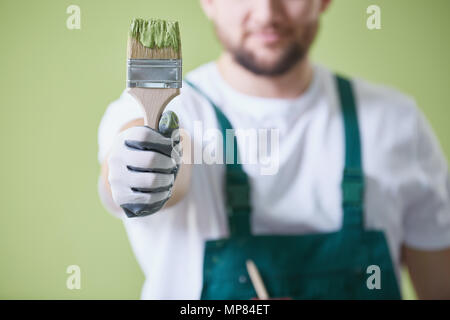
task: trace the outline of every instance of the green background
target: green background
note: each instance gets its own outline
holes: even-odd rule
[[[99,203],[96,186],[100,168],[97,162],[97,128],[107,105],[124,90],[127,30],[131,19],[137,16],[175,19],[180,20],[183,44],[184,72],[217,57],[220,51],[209,23],[201,11],[198,0],[130,1],[70,0],[41,1],[1,0],[0,5],[0,38],[3,43],[1,53],[0,137],[2,152],[0,169],[1,187],[0,260],[0,298],[48,299],[139,298],[143,277],[131,250],[122,223],[108,214]],[[450,0],[336,0],[323,18],[322,29],[312,53],[314,60],[338,71],[391,85],[415,97],[432,125],[447,156],[450,152],[449,109],[445,102],[450,100],[450,76],[448,31],[450,27]],[[371,4],[378,4],[382,10],[382,30],[371,31],[366,28],[366,8]],[[66,267],[73,264],[81,266],[81,290],[67,290],[66,285]],[[66,9],[71,3],[81,7],[81,30],[68,30]],[[408,281],[406,298],[415,297]]]

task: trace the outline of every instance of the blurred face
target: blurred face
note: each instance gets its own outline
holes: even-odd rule
[[[282,75],[298,62],[305,57],[314,39],[318,29],[319,16],[330,0],[202,0],[202,4],[206,14],[213,21],[216,33],[225,50],[229,52],[238,63],[248,70],[259,75],[273,76]]]

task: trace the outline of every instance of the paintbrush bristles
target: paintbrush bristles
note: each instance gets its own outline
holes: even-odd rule
[[[127,55],[128,59],[182,59],[181,52],[181,46],[177,50],[173,48],[148,48],[142,45],[140,41],[130,35],[128,38],[128,46]]]
[[[159,19],[149,19],[135,18],[131,23],[129,32],[128,49],[128,59],[181,59],[181,43],[179,26],[178,22]]]

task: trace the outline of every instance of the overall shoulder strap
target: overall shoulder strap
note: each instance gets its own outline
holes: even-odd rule
[[[208,101],[214,110],[222,133],[224,150],[224,163],[226,164],[225,179],[225,186],[226,208],[228,219],[230,232],[230,236],[241,236],[250,235],[250,214],[251,210],[250,197],[250,187],[247,175],[243,170],[241,165],[238,160],[239,159],[237,141],[232,125],[228,119],[209,96],[204,93],[200,88],[190,81],[185,79],[184,81],[191,87]]]
[[[357,111],[355,98],[351,83],[348,79],[335,75],[342,113],[345,138],[345,164],[341,183],[342,193],[343,221],[343,228],[359,228],[363,229],[364,193],[364,177],[361,156],[361,147],[360,134],[358,122]]]

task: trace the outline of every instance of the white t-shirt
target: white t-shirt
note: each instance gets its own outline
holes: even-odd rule
[[[341,191],[340,187],[344,160],[344,131],[333,74],[324,67],[315,66],[313,80],[307,91],[297,99],[277,99],[249,96],[238,92],[222,79],[215,63],[211,62],[189,73],[187,77],[207,94],[226,115],[235,129],[258,128],[279,128],[279,163],[276,174],[261,174],[262,164],[242,164],[250,179],[252,211],[251,229],[254,234],[297,234],[334,231],[342,227]],[[399,279],[401,244],[420,249],[432,250],[450,247],[450,180],[447,163],[438,142],[425,118],[411,98],[386,87],[371,84],[359,79],[353,79],[361,134],[363,164],[366,182],[364,223],[367,229],[384,230]],[[204,241],[228,236],[228,226],[224,205],[223,181],[224,165],[197,164],[193,166],[191,187],[186,197],[176,205],[147,217],[129,219],[121,212],[114,213],[122,217],[134,252],[146,278],[141,297],[145,299],[199,299],[201,291]],[[180,95],[166,107],[176,112],[180,119],[180,126],[193,136],[201,122],[204,131],[219,128],[212,106],[200,95],[184,82]],[[99,147],[98,160],[102,162],[113,142],[115,135],[124,124],[134,119],[143,117],[143,112],[135,101],[124,92],[119,99],[108,106],[99,128]],[[254,146],[247,144],[250,153],[257,152]],[[238,146],[246,142],[238,135]],[[202,141],[203,146],[212,143],[207,138]]]

